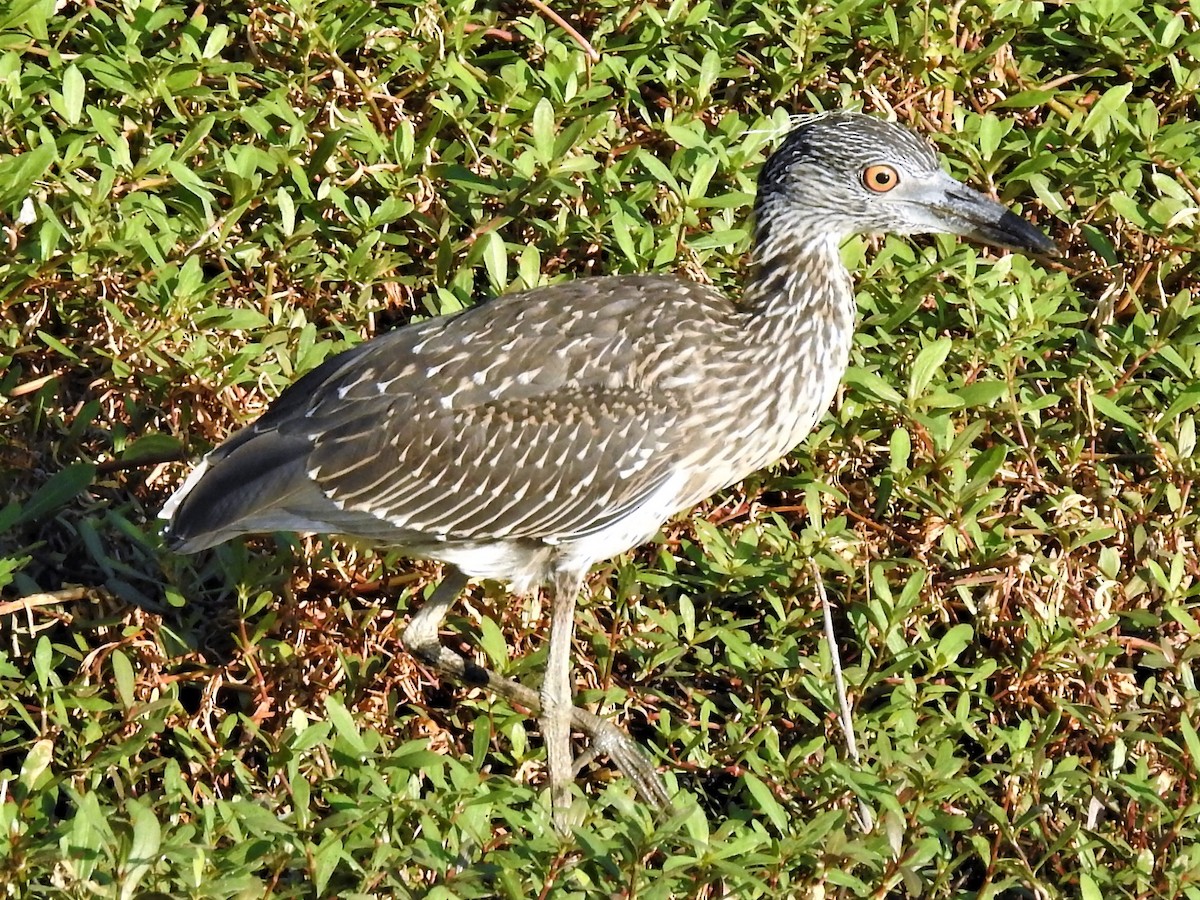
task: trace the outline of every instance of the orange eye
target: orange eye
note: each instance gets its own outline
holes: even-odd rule
[[[878,164],[867,167],[862,174],[863,184],[869,189],[877,193],[887,193],[896,187],[899,182],[899,174],[891,165]]]

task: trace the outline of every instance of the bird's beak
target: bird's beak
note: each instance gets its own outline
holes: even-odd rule
[[[931,205],[946,230],[986,244],[1031,253],[1057,253],[1057,246],[1042,231],[996,202],[956,181],[947,175],[940,196]]]

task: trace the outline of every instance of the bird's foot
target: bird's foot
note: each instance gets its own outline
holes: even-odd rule
[[[575,776],[598,756],[606,755],[621,773],[632,782],[641,800],[650,806],[660,815],[670,815],[673,810],[670,795],[654,764],[631,737],[610,722],[582,709],[574,708],[572,722],[575,728],[585,733],[590,740],[590,747],[575,760],[574,771]]]

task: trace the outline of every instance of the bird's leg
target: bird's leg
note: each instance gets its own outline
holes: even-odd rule
[[[573,710],[571,670],[571,649],[576,601],[582,585],[582,577],[576,573],[559,572],[554,575],[550,587],[552,606],[548,658],[540,695],[542,709],[540,719],[547,752],[547,762],[551,794],[552,814],[556,830],[563,835],[570,834],[569,813],[571,802],[570,788],[573,777],[570,731]]]
[[[439,662],[443,654],[455,655],[441,646],[439,634],[440,626],[451,606],[467,585],[468,579],[463,573],[454,568],[447,567],[444,577],[430,598],[412,618],[403,635],[402,641],[409,652],[444,674],[452,674],[461,679],[464,673],[446,673]]]
[[[442,582],[404,631],[403,642],[407,650],[444,677],[463,683],[485,687],[516,706],[523,707],[538,716],[542,709],[541,698],[536,690],[469,662],[440,643],[439,634],[440,625],[453,602],[466,586],[468,579],[456,569],[449,569]],[[670,797],[653,764],[629,736],[611,723],[584,709],[571,707],[571,725],[588,736],[595,751],[607,755],[618,769],[631,781],[642,800],[658,812],[667,814],[671,809]]]

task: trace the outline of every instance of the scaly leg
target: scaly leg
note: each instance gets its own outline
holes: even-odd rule
[[[448,567],[444,579],[420,611],[413,617],[403,636],[403,643],[410,652],[443,676],[461,683],[485,687],[513,704],[526,708],[536,715],[542,712],[542,699],[537,691],[469,662],[440,643],[439,632],[441,623],[454,601],[466,586],[468,579],[456,569]],[[570,723],[591,740],[591,754],[606,754],[622,773],[630,779],[642,800],[661,814],[671,811],[670,797],[653,764],[630,737],[611,723],[583,709],[572,706]]]
[[[460,595],[468,583],[467,577],[457,569],[447,566],[443,579],[429,599],[412,618],[401,639],[408,651],[438,669],[437,658],[442,649],[439,636],[440,626],[453,603]]]
[[[556,830],[563,836],[570,834],[571,783],[573,776],[570,730],[573,709],[571,669],[571,651],[576,600],[582,585],[582,574],[556,572],[550,587],[552,606],[548,658],[540,695],[542,709],[540,720],[547,749],[547,760],[553,817]]]

